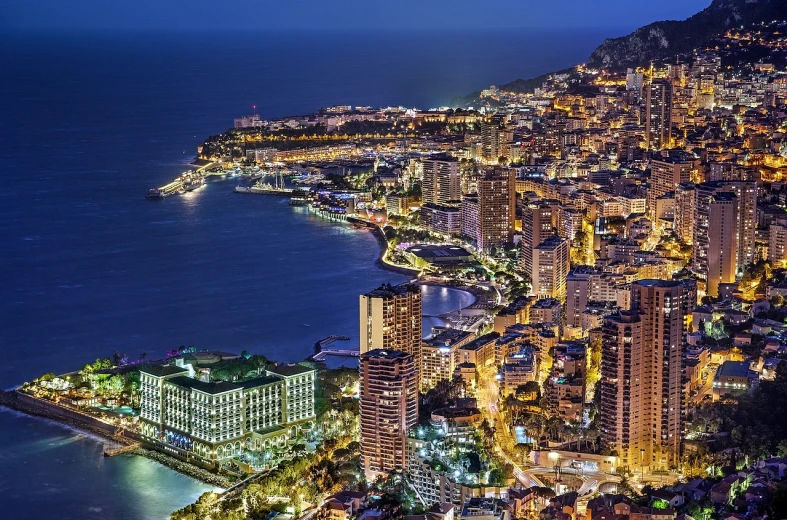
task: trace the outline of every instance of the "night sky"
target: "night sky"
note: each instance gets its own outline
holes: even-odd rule
[[[0,5],[0,29],[78,30],[198,30],[345,29],[365,28],[374,29],[444,29],[572,27],[605,27],[634,28],[657,20],[686,18],[708,6],[711,0],[546,0],[219,0],[1,0]]]

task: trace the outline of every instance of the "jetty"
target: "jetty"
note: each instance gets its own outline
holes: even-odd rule
[[[349,341],[350,339],[349,337],[340,335],[331,335],[316,342],[315,347],[318,352],[323,351],[324,347],[334,342],[339,341]]]
[[[324,361],[327,356],[350,357],[360,357],[360,351],[355,349],[335,349],[327,348],[327,346],[339,341],[348,341],[351,339],[346,336],[336,335],[332,335],[315,342],[315,354],[309,357],[310,360],[319,361]]]
[[[344,350],[338,349],[327,349],[315,354],[308,359],[315,361],[324,361],[328,356],[347,357],[360,357],[360,351],[348,349]]]
[[[111,457],[125,453],[131,452],[137,449],[141,445],[135,442],[127,445],[123,445],[118,447],[112,448],[108,448],[104,450],[104,457]]]
[[[257,194],[266,195],[291,196],[294,190],[289,188],[281,188],[268,185],[255,185],[253,186],[238,186],[233,189],[235,193]]]

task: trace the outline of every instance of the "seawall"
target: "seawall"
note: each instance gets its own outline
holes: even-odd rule
[[[137,447],[128,453],[140,455],[155,461],[176,471],[211,485],[223,488],[229,488],[234,481],[224,476],[215,474],[208,470],[192,463],[183,461],[175,457],[154,450],[152,446],[145,442],[134,432],[125,431],[123,436],[115,437],[116,428],[97,419],[87,415],[17,391],[0,391],[0,405],[33,416],[49,419],[75,429],[97,435],[116,445],[130,444],[134,442],[141,442],[144,447]]]
[[[407,268],[398,266],[392,265],[384,261],[384,256],[388,249],[388,242],[383,231],[379,226],[374,225],[369,227],[370,231],[377,241],[380,248],[380,253],[375,263],[380,267],[387,270],[412,277],[416,277],[420,274],[420,270]]]
[[[115,437],[116,428],[97,419],[73,410],[15,391],[2,391],[0,395],[0,405],[4,406],[29,415],[50,419],[78,429],[93,433],[119,444],[127,444],[138,439],[134,432],[127,432],[121,437]]]

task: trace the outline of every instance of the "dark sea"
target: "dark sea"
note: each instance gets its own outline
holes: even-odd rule
[[[520,77],[526,78],[581,62],[611,32],[572,30],[568,32],[511,31],[379,33],[161,34],[7,34],[0,30],[0,292],[0,387],[9,388],[48,371],[65,372],[116,352],[154,358],[181,344],[228,351],[250,350],[277,360],[298,361],[309,355],[316,340],[335,333],[350,336],[357,346],[358,295],[386,282],[399,283],[406,278],[376,267],[377,245],[371,234],[310,216],[277,198],[234,194],[232,181],[212,182],[196,192],[155,202],[142,198],[147,189],[174,179],[193,158],[202,139],[230,128],[233,117],[249,113],[253,104],[263,118],[306,113],[334,104],[431,108],[449,103],[454,97]],[[210,487],[137,456],[103,457],[100,440],[49,422],[0,409],[0,519],[157,519],[194,500]],[[468,295],[453,290],[425,294],[425,312],[432,314],[461,307]]]

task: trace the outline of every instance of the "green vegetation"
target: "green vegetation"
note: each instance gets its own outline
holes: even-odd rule
[[[276,468],[256,479],[240,493],[220,502],[217,495],[211,492],[203,494],[198,501],[175,512],[171,518],[175,520],[196,520],[208,518],[212,520],[226,520],[247,519],[262,520],[272,511],[299,513],[309,505],[318,504],[324,496],[359,484],[361,480],[360,455],[360,445],[349,436],[326,444],[314,454],[307,457],[301,456],[282,463]]]
[[[684,461],[684,472],[689,475],[702,475],[708,467],[725,465],[724,457],[718,455],[722,450],[734,447],[750,461],[769,457],[773,455],[787,456],[787,363],[782,363],[778,366],[775,381],[762,381],[759,387],[752,395],[744,394],[729,396],[723,400],[707,404],[696,409],[691,420],[691,434],[696,437],[714,439],[710,445],[701,442],[698,450],[687,455]],[[729,435],[716,435],[722,432],[729,432]]]
[[[224,361],[212,365],[212,369],[210,375],[211,380],[220,381],[235,381],[257,376],[272,364],[263,356],[259,355],[255,355],[250,357],[242,356],[236,359]]]

